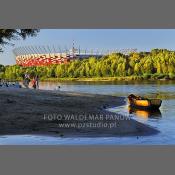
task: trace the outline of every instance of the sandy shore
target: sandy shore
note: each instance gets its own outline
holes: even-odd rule
[[[122,136],[127,135],[148,135],[159,132],[158,131],[146,125],[140,123],[134,120],[121,116],[115,114],[104,110],[109,107],[122,105],[125,103],[124,98],[120,97],[113,96],[99,95],[88,94],[57,91],[32,90],[28,89],[0,89],[0,135],[15,134],[40,134],[57,136],[70,137],[75,137],[79,136],[84,137]]]

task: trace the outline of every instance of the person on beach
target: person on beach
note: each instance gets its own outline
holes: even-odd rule
[[[30,75],[27,73],[26,73],[23,78],[24,80],[23,81],[23,85],[27,88],[29,88],[30,79]]]
[[[39,76],[37,74],[35,77],[36,84],[36,88],[39,89]]]
[[[58,86],[57,85],[56,90],[60,90],[60,88],[62,87]]]
[[[32,86],[35,90],[37,86],[36,83],[36,77],[33,77],[32,82]]]

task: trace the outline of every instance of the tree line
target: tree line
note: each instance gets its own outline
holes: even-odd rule
[[[164,78],[171,79],[175,79],[175,51],[171,51],[166,49],[154,49],[149,52],[142,52],[130,53],[129,55],[125,55],[121,53],[114,53],[104,56],[100,58],[91,57],[87,59],[77,59],[66,64],[54,65],[47,66],[27,67],[22,67],[17,65],[7,66],[0,65],[0,79],[22,79],[23,75],[27,72],[31,75],[39,75],[40,79],[59,78],[82,78],[105,77],[128,77],[142,79],[160,79]]]

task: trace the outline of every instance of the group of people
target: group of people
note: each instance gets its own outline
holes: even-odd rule
[[[2,79],[0,79],[0,88],[21,88],[21,84],[20,86],[19,82],[15,81],[9,81]]]
[[[39,89],[39,76],[38,75],[34,76],[31,77],[27,72],[25,75],[24,73],[23,81],[23,85],[27,88],[29,88],[30,81],[31,82],[32,88],[35,89]]]

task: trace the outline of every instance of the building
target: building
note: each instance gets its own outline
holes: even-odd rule
[[[103,56],[105,54],[100,53],[96,51],[96,52],[92,50],[91,51],[76,49],[73,44],[73,46],[72,49],[66,49],[62,50],[53,46],[52,47],[46,46],[29,46],[21,47],[13,49],[13,52],[15,56],[16,62],[16,64],[22,66],[26,67],[31,66],[46,66],[54,64],[65,64],[71,61],[72,60],[79,59],[83,59],[91,57],[96,57],[98,58]]]

